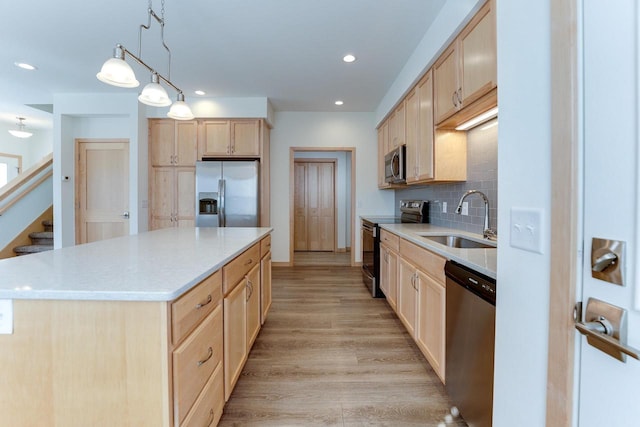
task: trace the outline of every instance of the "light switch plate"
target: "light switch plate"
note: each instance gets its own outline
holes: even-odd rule
[[[0,302],[0,334],[13,334],[13,309],[12,300],[2,299]]]
[[[542,254],[542,224],[543,210],[534,208],[519,208],[511,207],[510,244],[511,247],[518,248],[529,251]]]
[[[469,215],[468,208],[469,210],[469,202],[463,202],[461,212],[462,215],[467,216]]]

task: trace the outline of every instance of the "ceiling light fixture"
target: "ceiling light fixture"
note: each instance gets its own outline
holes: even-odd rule
[[[340,106],[341,106],[345,103],[344,102],[340,100],[336,100],[338,101],[335,101],[335,105]]]
[[[14,136],[20,138],[27,138],[31,137],[34,133],[26,131],[25,128],[24,122],[25,118],[21,117],[16,117],[19,121],[18,125],[18,129],[12,129],[8,130],[9,133]]]
[[[23,62],[14,62],[14,65],[20,68],[27,70],[32,71],[37,69],[38,68],[30,64]]]
[[[201,90],[196,90],[194,93],[197,95],[202,96],[206,95],[206,92]]]
[[[497,117],[498,113],[498,107],[495,107],[463,123],[454,129],[462,131],[472,128],[489,120],[490,119]]]
[[[348,54],[343,57],[343,61],[347,63],[351,63],[355,61],[356,59],[356,57],[355,56],[351,54]]]
[[[189,107],[184,101],[183,91],[170,81],[171,52],[164,40],[164,29],[165,21],[164,17],[165,5],[165,0],[161,1],[161,15],[159,16],[153,11],[151,0],[148,2],[148,20],[147,25],[141,24],[139,29],[138,46],[138,55],[135,55],[118,43],[114,50],[113,58],[108,59],[103,65],[100,72],[96,76],[100,81],[114,86],[127,88],[138,87],[139,83],[131,67],[125,61],[127,57],[131,58],[151,72],[151,83],[147,84],[137,99],[144,104],[156,107],[169,106],[171,102],[165,89],[160,85],[160,81],[173,88],[177,93],[177,99],[167,115],[172,118],[179,120],[189,120],[194,117]],[[163,46],[168,53],[168,72],[166,78],[141,59],[142,30],[150,28],[152,17],[160,24],[161,41]]]

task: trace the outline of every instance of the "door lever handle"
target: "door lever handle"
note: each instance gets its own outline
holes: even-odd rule
[[[640,360],[640,350],[626,344],[627,336],[627,311],[624,309],[594,298],[589,298],[584,317],[584,322],[580,321],[579,306],[578,304],[574,310],[575,327],[579,332],[587,337],[587,342],[594,347],[623,362],[626,362],[626,355],[630,356],[636,359]]]
[[[593,322],[576,322],[575,327],[579,332],[589,338],[593,338],[601,342],[605,345],[634,358],[640,361],[640,350],[634,348],[625,344],[620,343],[620,341],[614,338],[606,332],[611,332],[605,324],[601,321],[595,321]]]

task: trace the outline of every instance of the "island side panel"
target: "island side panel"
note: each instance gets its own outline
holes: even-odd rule
[[[0,380],[0,410],[3,422],[9,425],[120,426],[170,426],[170,372],[168,338],[168,315],[167,302],[76,301],[41,300],[14,300],[14,334],[0,336],[0,362],[2,369]]]

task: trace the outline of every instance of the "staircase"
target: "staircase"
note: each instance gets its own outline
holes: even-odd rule
[[[51,250],[53,249],[53,224],[50,220],[41,221],[45,231],[33,232],[28,235],[31,240],[31,245],[18,246],[13,249],[14,253],[18,256],[41,252]]]

